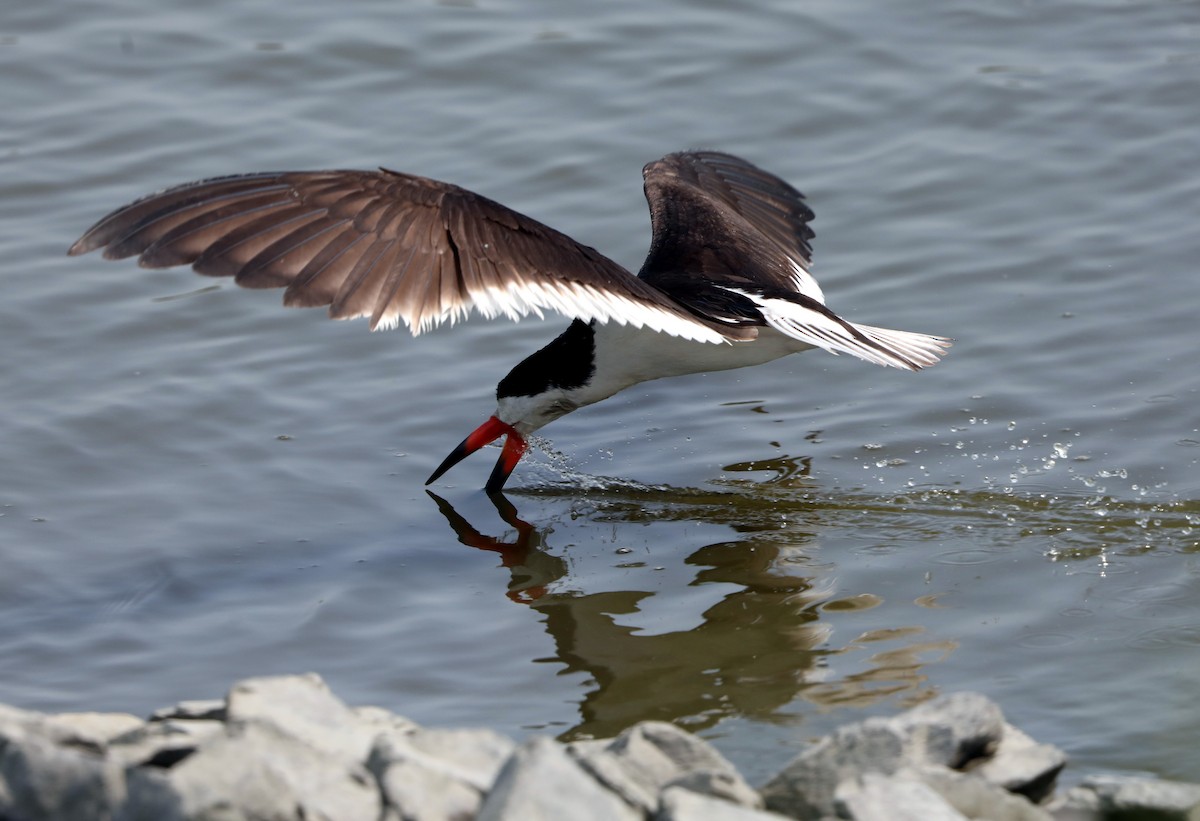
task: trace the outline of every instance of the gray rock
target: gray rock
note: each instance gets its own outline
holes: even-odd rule
[[[669,723],[649,721],[636,724],[605,745],[592,742],[569,747],[570,751],[594,777],[629,803],[647,814],[658,809],[660,791],[676,780],[693,774],[687,788],[700,792],[711,792],[714,796],[756,808],[761,806],[761,798],[728,761],[707,742]]]
[[[661,793],[659,811],[654,817],[655,821],[783,821],[786,817],[770,812],[733,803],[704,794],[694,792],[681,786],[669,786]]]
[[[1185,783],[1138,777],[1116,776],[1092,776],[1050,803],[1049,807],[1055,818],[1072,821],[1089,819],[1148,819],[1152,821],[1200,821],[1200,784]]]
[[[905,736],[889,719],[874,718],[843,727],[816,742],[794,759],[762,788],[761,792],[767,808],[799,819],[814,819],[835,814],[834,795],[839,783],[865,772],[891,773],[901,766],[905,751]]]
[[[361,706],[349,708],[364,726],[371,728],[376,733],[405,733],[419,729],[419,725],[409,719],[377,706]]]
[[[529,821],[640,821],[643,815],[589,776],[562,746],[545,737],[535,737],[518,747],[501,770],[492,789],[485,798],[477,817],[478,821],[507,821],[514,819]]]
[[[1094,794],[1074,788],[1063,793],[1056,795],[1044,805],[1055,821],[1100,821],[1098,803]]]
[[[226,716],[226,703],[224,699],[211,699],[207,700],[189,700],[181,701],[172,706],[161,708],[153,712],[150,721],[161,721],[170,719],[191,720],[209,720],[224,721]]]
[[[1044,805],[1056,821],[1102,821],[1099,795],[1090,790],[1074,787],[1062,793],[1056,794]]]
[[[108,755],[124,767],[141,766],[170,767],[192,753],[206,740],[224,732],[223,722],[208,720],[164,720],[148,722],[112,740],[107,748]]]
[[[710,744],[670,723],[658,721],[643,721],[626,730],[616,737],[607,747],[608,751],[639,767],[650,766],[681,773],[699,769],[723,770],[735,772],[733,766]]]
[[[284,732],[320,750],[358,762],[365,762],[372,748],[378,730],[338,699],[316,673],[302,675],[254,678],[241,681],[232,687],[227,697],[226,718],[227,723],[255,722],[272,724]]]
[[[381,786],[386,807],[404,821],[466,821],[475,817],[483,801],[483,792],[440,769],[428,767],[423,761],[408,759],[393,760],[381,768],[373,756],[369,766]]]
[[[82,713],[63,713],[46,715],[45,719],[48,724],[75,738],[78,745],[93,745],[100,750],[113,739],[125,733],[143,726],[144,721],[136,716],[125,713],[108,713],[84,712]]]
[[[961,692],[937,697],[893,718],[894,725],[907,737],[907,755],[917,763],[937,764],[954,769],[961,769],[972,761],[990,756],[998,747],[1004,734],[1006,724],[1000,708],[989,699],[979,693]]]
[[[516,746],[513,741],[490,730],[441,730],[421,728],[411,724],[406,729],[378,736],[367,765],[382,786],[386,803],[406,819],[452,819],[473,817],[481,805],[483,796],[491,787],[499,771]]]
[[[1059,774],[1067,762],[1067,755],[1052,745],[1039,743],[1017,728],[1006,723],[998,746],[993,755],[970,768],[971,773],[1010,792],[1025,796],[1035,803],[1044,800],[1053,792]]]
[[[399,751],[407,758],[420,760],[430,767],[471,785],[481,792],[485,792],[491,788],[501,768],[516,748],[514,741],[491,730],[483,729],[440,729],[418,728],[399,737],[391,737],[393,754]]]
[[[607,750],[610,740],[600,745],[590,744],[584,747],[568,745],[568,752],[588,774],[621,797],[628,804],[637,808],[643,813],[650,813],[656,810],[658,805],[658,791],[652,784],[646,783],[636,772],[630,773],[622,759]]]
[[[664,784],[663,791],[676,787],[680,787],[694,793],[753,809],[762,808],[762,797],[736,771],[703,769],[686,772]]]
[[[959,768],[988,755],[998,747],[1005,725],[999,707],[983,696],[971,693],[960,693],[934,699],[894,718],[874,718],[842,727],[801,753],[763,787],[762,794],[769,809],[799,818],[817,818],[834,814],[834,793],[841,781],[865,773],[890,774],[905,766],[920,767],[931,764]]]
[[[114,821],[191,821],[184,806],[184,798],[172,783],[168,771],[150,767],[135,767],[126,771],[127,798],[114,814]],[[236,806],[228,803],[224,808],[225,816],[232,821],[241,817]]]
[[[234,686],[226,700],[180,703],[144,722],[132,715],[89,713],[46,715],[0,705],[0,820],[93,819],[100,821],[269,821],[298,818],[403,821],[530,819],[629,821],[765,821],[785,817],[761,810],[762,799],[710,744],[668,723],[644,722],[609,740],[576,742],[566,748],[544,737],[520,745],[490,730],[429,730],[379,707],[347,708],[316,675],[250,679]],[[1200,785],[1141,778],[1094,777],[1043,806],[1032,803],[1049,795],[1067,757],[1053,746],[1038,743],[1004,721],[998,707],[979,695],[960,694],[937,699],[893,718],[875,718],[841,728],[804,751],[763,788],[770,807],[793,818],[814,819],[957,821],[966,817],[999,821],[1200,821]]]
[[[321,819],[378,819],[383,810],[379,789],[367,769],[294,738],[268,722],[245,721],[226,727],[224,732],[202,744],[194,753],[167,770],[148,767],[135,768],[129,771],[128,799],[117,821],[180,821],[198,819],[273,821],[294,821],[298,818]]]
[[[83,819],[109,819],[125,795],[125,782],[120,767],[104,758],[96,740],[80,728],[55,722],[40,714],[5,707],[0,712],[0,817],[15,819],[36,819],[49,821]]]
[[[1053,817],[1044,809],[1035,805],[1023,796],[1012,793],[979,777],[975,773],[965,774],[940,766],[930,765],[920,769],[904,768],[892,777],[922,782],[934,790],[955,810],[970,818],[992,821],[1053,821]]]
[[[583,759],[588,757],[598,751],[607,749],[609,745],[613,743],[614,738],[604,738],[602,739],[584,739],[572,741],[566,744],[569,753],[577,759]]]
[[[144,723],[133,715],[121,713],[76,713],[46,714],[0,705],[0,732],[9,727],[18,728],[22,732],[29,732],[37,734],[60,745],[96,752],[101,752],[110,739]]]
[[[11,724],[18,724],[22,725],[40,720],[44,718],[44,714],[18,708],[3,704],[0,704],[0,729]]]
[[[838,817],[855,821],[967,821],[967,817],[956,810],[935,791],[921,781],[873,772],[868,772],[840,782],[835,792],[834,807]]]

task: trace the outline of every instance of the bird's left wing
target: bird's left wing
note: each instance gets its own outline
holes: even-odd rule
[[[519,317],[549,309],[569,317],[642,326],[697,341],[722,342],[726,337],[719,327],[685,309],[651,283],[639,279],[597,251],[503,205],[452,184],[383,169],[372,171],[271,172],[216,178],[180,185],[143,198],[105,216],[69,249],[71,256],[102,248],[107,259],[138,256],[141,266],[155,268],[189,264],[200,274],[231,277],[246,288],[285,287],[284,304],[297,307],[328,306],[332,318],[370,317],[371,329],[392,327],[403,321],[414,334],[464,317],[472,307],[485,316]]]

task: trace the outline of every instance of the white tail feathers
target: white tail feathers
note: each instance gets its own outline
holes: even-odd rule
[[[768,298],[738,289],[727,288],[752,300],[769,326],[786,335],[835,354],[845,353],[879,365],[916,370],[936,364],[953,341],[948,338],[850,323],[830,314],[786,299]]]
[[[953,343],[953,339],[919,333],[880,328],[852,323],[854,328],[887,351],[871,349],[877,356],[869,356],[856,349],[847,352],[872,362],[883,365],[918,370],[936,364]]]

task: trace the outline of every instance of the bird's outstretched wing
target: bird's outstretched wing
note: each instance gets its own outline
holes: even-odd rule
[[[645,191],[652,215],[653,245],[638,276],[664,292],[699,318],[729,326],[729,337],[753,338],[758,328],[769,327],[805,343],[835,353],[846,353],[879,364],[915,370],[935,364],[951,342],[946,338],[856,324],[843,319],[826,306],[822,290],[810,273],[813,213],[795,187],[744,160],[724,153],[702,151],[671,154],[643,169]]]
[[[650,282],[673,281],[678,274],[685,272],[696,278],[763,289],[796,291],[823,303],[822,291],[810,274],[813,211],[806,205],[802,194],[786,182],[740,158],[714,151],[674,153],[643,168],[645,193],[652,213],[653,244],[639,276]]]
[[[569,317],[642,326],[698,341],[723,342],[728,335],[716,324],[694,315],[648,281],[639,279],[592,248],[489,199],[454,185],[382,169],[262,173],[215,178],[181,185],[144,197],[104,217],[69,249],[72,256],[101,248],[108,259],[138,256],[141,266],[155,268],[189,264],[200,274],[231,277],[247,288],[285,288],[284,304],[297,307],[328,306],[332,318],[369,317],[372,329],[392,327],[402,321],[416,334],[444,322],[463,319],[472,307],[485,316],[505,315],[515,318],[549,309]]]

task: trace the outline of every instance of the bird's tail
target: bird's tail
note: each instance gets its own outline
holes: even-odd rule
[[[841,318],[821,302],[803,294],[791,294],[766,296],[738,288],[725,287],[726,290],[746,298],[756,306],[762,319],[767,325],[792,338],[835,354],[845,353],[876,364],[915,371],[936,364],[954,340],[943,337],[881,328],[853,323]]]
[[[865,360],[881,365],[908,369],[915,371],[936,364],[953,343],[952,339],[933,335],[888,329],[854,323],[848,323],[862,338],[854,341],[869,343],[843,346],[838,350],[826,348],[834,353],[846,352]]]

